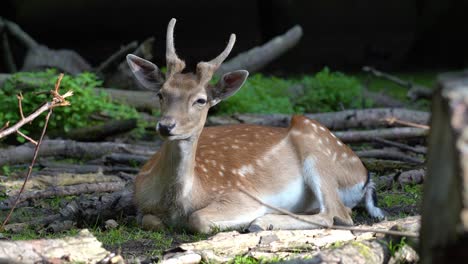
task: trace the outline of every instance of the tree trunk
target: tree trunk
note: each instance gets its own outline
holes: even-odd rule
[[[468,237],[467,233],[468,227],[468,102],[468,72],[449,74],[440,76],[437,90],[433,99],[431,125],[432,129],[429,138],[428,169],[424,192],[422,214],[421,245],[420,252],[422,263],[460,263],[468,260]]]

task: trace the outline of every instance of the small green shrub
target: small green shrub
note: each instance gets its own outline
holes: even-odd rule
[[[305,76],[299,79],[282,79],[274,77],[266,77],[260,74],[256,74],[249,77],[241,90],[236,94],[224,102],[220,104],[217,110],[217,114],[252,113],[285,113],[283,114],[325,112],[341,110],[341,106],[347,109],[369,107],[372,103],[363,99],[362,94],[362,86],[359,80],[339,72],[332,72],[327,68],[325,68],[313,76]],[[292,91],[294,87],[300,87],[300,91]]]
[[[76,76],[65,75],[61,83],[60,90],[62,94],[69,90],[73,91],[75,94],[67,99],[71,102],[70,106],[56,108],[49,122],[48,130],[58,132],[67,132],[75,128],[90,126],[100,123],[96,120],[89,117],[95,113],[99,113],[109,117],[111,119],[117,119],[138,118],[138,113],[134,108],[124,105],[111,102],[108,96],[103,93],[98,94],[93,89],[103,83],[93,73],[83,73]],[[25,116],[32,112],[51,98],[48,91],[52,90],[59,74],[54,70],[46,70],[48,71],[30,73],[24,72],[15,74],[5,82],[3,86],[0,90],[0,98],[2,98],[2,104],[0,104],[0,125],[10,120],[10,124],[14,124],[21,119],[18,108],[18,102],[16,96],[20,91],[22,85],[26,83],[28,87],[32,87],[36,86],[36,88],[23,93],[24,99],[22,103],[23,108],[23,112]],[[26,134],[37,134],[44,125],[44,114],[39,117],[30,125],[25,126],[20,130]],[[16,137],[20,143],[25,140],[21,137]],[[38,95],[37,92],[45,92]]]
[[[309,113],[322,112],[339,111],[343,107],[347,109],[370,107],[370,101],[363,102],[362,91],[362,86],[359,80],[339,72],[330,72],[329,68],[325,68],[312,77],[304,77],[300,82],[304,87],[304,95],[298,98],[294,107],[297,112],[305,112]]]
[[[266,77],[260,74],[256,74],[249,77],[243,87],[233,96],[220,104],[217,113],[220,114],[248,113],[293,113],[294,111],[293,106],[287,94],[287,90],[293,83],[292,81],[273,77]]]

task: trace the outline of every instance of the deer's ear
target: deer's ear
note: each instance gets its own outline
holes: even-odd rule
[[[236,93],[242,86],[245,82],[249,74],[249,72],[245,70],[238,70],[236,71],[230,72],[223,75],[219,81],[213,89],[212,94],[211,106],[215,105],[226,98]]]
[[[159,90],[164,81],[163,75],[161,73],[158,67],[154,64],[146,60],[132,54],[128,54],[126,57],[129,66],[137,80],[142,84],[145,88],[153,90]]]

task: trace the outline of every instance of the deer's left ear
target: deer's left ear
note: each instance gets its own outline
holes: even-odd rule
[[[139,82],[144,87],[148,89],[158,91],[163,83],[164,79],[157,66],[149,61],[146,60],[132,54],[128,54],[126,58],[127,58],[127,62],[134,75]]]
[[[230,72],[223,75],[219,81],[213,89],[212,93],[211,106],[215,105],[226,98],[236,93],[242,86],[246,80],[249,74],[249,72],[245,70],[238,70],[236,71]]]

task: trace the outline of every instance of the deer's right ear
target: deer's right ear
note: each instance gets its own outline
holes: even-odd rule
[[[145,88],[153,90],[159,90],[164,82],[164,78],[159,69],[156,65],[146,60],[132,54],[128,54],[126,57],[129,66],[137,80],[142,84]]]

